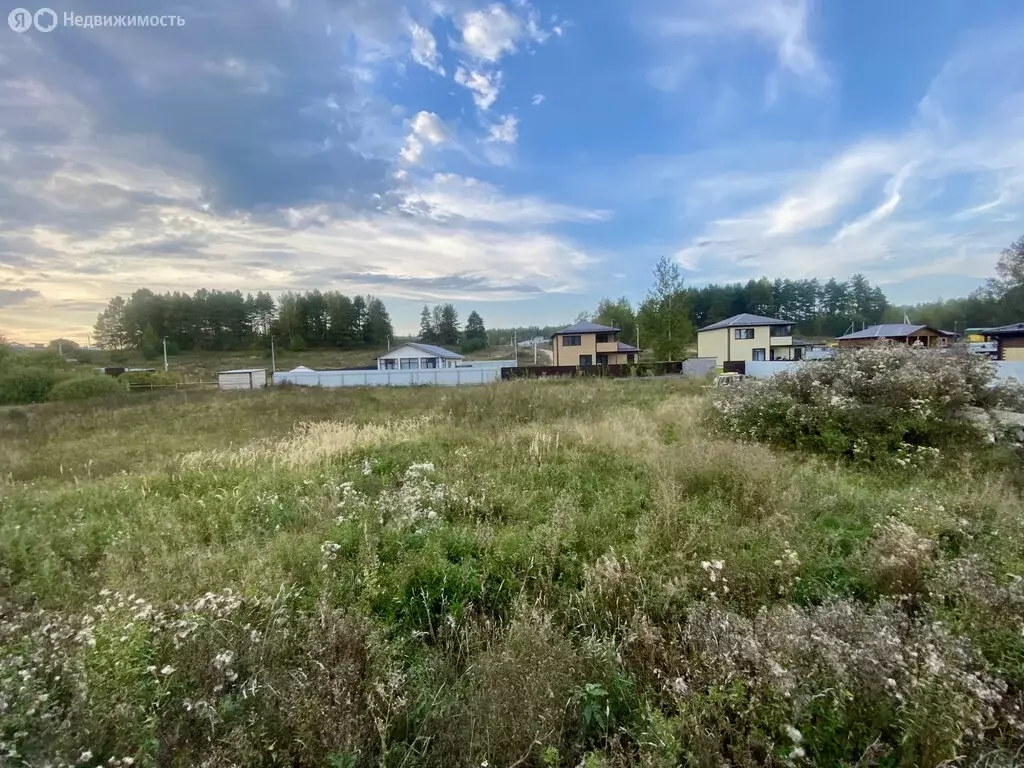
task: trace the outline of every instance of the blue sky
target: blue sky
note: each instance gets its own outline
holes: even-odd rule
[[[567,323],[606,295],[642,299],[659,255],[676,258],[690,284],[778,277],[840,277],[862,271],[899,303],[966,294],[990,275],[999,251],[1024,231],[1024,8],[1011,0],[826,3],[807,0],[596,0],[590,3],[456,0],[168,0],[158,12],[182,16],[185,25],[165,28],[57,28],[51,32],[0,30],[0,333],[23,340],[85,336],[108,298],[144,286],[154,289],[334,290],[383,296],[399,332],[415,330],[421,304],[454,301],[464,316],[476,308],[491,325]],[[141,6],[129,0],[84,0],[53,10],[81,15],[135,13]]]

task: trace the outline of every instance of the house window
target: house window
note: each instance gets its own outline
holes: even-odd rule
[[[419,360],[415,358],[401,358],[400,361],[400,368],[404,370],[419,369]]]
[[[771,326],[770,337],[787,337],[792,335],[792,326],[788,325]]]
[[[437,358],[421,358],[421,368],[428,369],[433,369],[437,368]]]
[[[568,335],[563,337],[563,346],[581,346],[581,335]]]
[[[396,359],[383,359],[383,369],[388,370],[392,370],[396,368]]]
[[[608,333],[601,333],[596,335],[596,343],[608,343],[612,341],[612,334]]]
[[[636,361],[636,357],[634,353],[628,353],[627,356],[627,362],[631,364],[635,362]]]
[[[755,336],[755,329],[751,328],[741,328],[735,330],[734,337],[737,340],[752,340]]]
[[[591,355],[581,355],[579,358],[579,366],[589,366],[593,365],[593,359]]]
[[[600,366],[604,366],[608,365],[608,354],[598,354],[597,357],[597,364]]]
[[[765,348],[757,348],[752,351],[752,361],[765,361]]]

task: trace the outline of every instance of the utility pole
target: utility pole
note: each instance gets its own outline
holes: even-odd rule
[[[274,341],[274,337],[272,334],[270,337],[271,346],[272,368],[272,375],[276,370],[276,361]]]
[[[538,357],[538,351],[537,347],[538,347],[536,339],[534,339],[534,345],[533,343],[534,351],[534,363],[535,367],[537,365]]]
[[[163,339],[163,350],[164,368],[165,374],[169,368],[168,364],[167,351],[167,339],[166,335]]]
[[[59,355],[62,359],[63,357],[62,344],[62,340],[58,340],[58,349]]]

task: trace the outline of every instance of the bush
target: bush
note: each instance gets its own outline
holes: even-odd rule
[[[55,401],[73,401],[105,396],[124,391],[126,385],[109,376],[92,374],[85,374],[70,377],[56,384],[49,393],[49,399]]]
[[[61,377],[60,371],[54,368],[35,366],[13,367],[0,374],[0,405],[14,405],[44,402]]]
[[[739,438],[867,462],[888,462],[903,466],[926,463],[948,448],[967,449],[983,445],[986,434],[969,415],[970,408],[992,409],[1011,405],[1020,395],[1004,385],[995,386],[993,363],[962,348],[939,350],[880,345],[844,352],[832,360],[812,362],[781,373],[766,381],[717,390],[710,422]]]
[[[290,351],[295,352],[301,352],[306,351],[307,345],[303,338],[297,334],[291,340],[289,346]]]

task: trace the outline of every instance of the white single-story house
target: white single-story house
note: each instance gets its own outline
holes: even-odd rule
[[[455,367],[458,361],[465,359],[462,355],[438,346],[416,342],[409,342],[391,350],[377,358],[377,370],[411,370],[449,368]]]
[[[218,373],[218,387],[222,390],[251,389],[263,388],[268,385],[267,369],[238,369],[234,370],[222,371]]]

